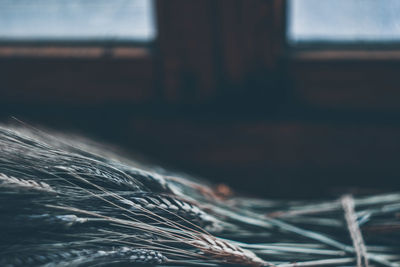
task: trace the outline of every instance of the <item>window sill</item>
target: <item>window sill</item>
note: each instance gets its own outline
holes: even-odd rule
[[[297,51],[295,50],[289,53],[289,60],[298,61],[357,61],[361,60],[372,61],[400,61],[400,50],[341,50],[337,50],[323,50],[301,51]]]
[[[144,47],[133,47],[119,46],[115,47],[93,46],[0,46],[0,58],[84,58],[88,59],[105,58],[119,58],[140,59],[147,58],[151,55],[149,49]]]

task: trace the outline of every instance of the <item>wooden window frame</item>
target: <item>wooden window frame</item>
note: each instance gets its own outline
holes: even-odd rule
[[[130,41],[109,42],[105,41],[55,41],[42,40],[38,41],[4,41],[0,43],[0,92],[1,96],[0,103],[7,114],[28,106],[35,109],[40,109],[41,107],[62,108],[74,106],[79,108],[84,106],[88,108],[99,107],[103,105],[144,105],[154,100],[156,93],[154,44],[150,42]]]
[[[275,1],[252,0],[248,2],[240,0],[202,1],[168,0],[170,1],[156,0],[156,16],[158,37],[152,47],[125,44],[89,43],[28,43],[0,44],[0,70],[3,76],[0,83],[3,104],[28,103],[41,103],[90,104],[97,105],[111,101],[146,105],[152,103],[171,106],[182,105],[200,105],[219,102],[229,99],[252,98],[243,88],[253,80],[254,87],[262,87],[262,75],[272,69],[275,64],[276,45],[268,36],[276,33],[271,16],[276,20],[274,12]],[[252,40],[253,45],[248,46],[244,39]],[[237,25],[237,29],[232,31],[232,25]],[[251,89],[256,92],[262,89]],[[248,31],[249,27],[256,30]]]
[[[158,35],[154,44],[149,47],[142,44],[70,43],[0,44],[0,63],[2,104],[29,103],[60,103],[82,105],[96,105],[111,103],[144,106],[154,103],[158,106],[173,107],[183,105],[199,106],[202,110],[205,104],[235,110],[238,105],[245,105],[247,110],[255,107],[259,110],[282,107],[288,110],[305,109],[318,110],[322,109],[391,110],[400,108],[400,93],[396,88],[400,83],[397,71],[400,67],[400,52],[393,50],[371,51],[353,49],[349,50],[293,50],[286,44],[286,0],[198,0],[194,1],[180,0],[156,0],[156,21]]]
[[[326,110],[333,111],[374,112],[391,112],[400,110],[400,91],[396,89],[400,84],[400,77],[398,73],[400,69],[400,46],[396,44],[373,44],[369,45],[349,44],[336,44],[332,45],[322,44],[299,45],[297,48],[286,44],[285,49],[285,62],[291,86],[292,98],[298,107],[317,112]]]

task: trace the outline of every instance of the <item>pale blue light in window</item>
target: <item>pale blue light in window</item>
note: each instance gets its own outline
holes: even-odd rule
[[[346,43],[369,42],[387,43],[400,41],[400,0],[288,0],[288,42],[294,44],[298,43],[317,42],[331,42]]]
[[[151,41],[155,38],[156,32],[154,18],[154,5],[153,0],[0,0],[0,40],[23,41],[51,40],[84,41],[132,41],[147,42]]]

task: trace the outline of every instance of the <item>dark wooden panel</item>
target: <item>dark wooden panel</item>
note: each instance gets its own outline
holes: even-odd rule
[[[242,0],[222,0],[217,2],[219,3],[219,15],[221,46],[222,46],[221,53],[225,78],[232,83],[241,83],[252,72],[267,72],[276,67],[278,57],[282,52],[284,40],[284,1]]]
[[[108,59],[90,58],[42,58],[0,58],[0,86],[1,102],[6,103],[23,103],[32,104],[49,103],[53,104],[62,103],[85,105],[99,104],[111,102],[146,103],[155,96],[154,85],[154,66],[151,59],[147,57],[141,58],[113,58]]]
[[[217,181],[231,184],[237,189],[251,192],[266,196],[322,196],[336,187],[354,186],[359,187],[399,189],[400,185],[397,181],[400,170],[400,140],[400,125],[367,123],[292,122],[288,121],[273,122],[261,121],[246,122],[234,121],[201,121],[138,119],[129,122],[129,130],[126,130],[129,146],[143,151],[174,166],[202,174]]]
[[[283,53],[284,39],[284,1],[280,0],[269,1],[257,0],[196,0],[192,1],[178,0],[165,1],[161,0],[157,2],[158,15],[159,35],[158,41],[161,59],[160,72],[162,76],[161,85],[164,89],[166,99],[171,103],[198,104],[208,103],[216,101],[221,104],[235,96],[237,100],[250,99],[257,99],[261,95],[272,96],[267,91],[277,90],[279,86],[276,81],[279,56]]]
[[[171,0],[167,1],[157,0],[158,26],[158,34],[159,32],[158,44],[160,51],[160,66],[162,77],[160,82],[164,92],[166,100],[171,103],[184,103],[189,104],[203,102],[211,99],[215,96],[215,92],[217,85],[215,60],[216,62],[215,31],[215,1],[211,0],[192,1],[182,0]]]
[[[278,105],[282,102],[283,86],[280,59],[284,49],[284,37],[285,33],[284,24],[285,1],[278,0],[274,1],[252,0],[218,0],[218,18],[219,36],[218,34],[220,53],[220,77],[221,85],[219,89],[220,103],[232,102],[233,106],[240,106],[251,109],[258,106],[268,110],[272,106]]]
[[[394,60],[342,60],[332,59],[330,60],[300,60],[292,62],[289,68],[292,88],[295,99],[302,105],[307,107],[327,109],[342,109],[387,111],[400,109],[400,61]]]

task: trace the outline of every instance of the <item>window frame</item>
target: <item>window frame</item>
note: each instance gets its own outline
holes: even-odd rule
[[[371,43],[366,45],[358,43],[310,43],[293,46],[286,40],[284,60],[287,67],[287,74],[290,79],[292,98],[298,107],[316,112],[326,111],[382,112],[400,110],[400,93],[395,90],[396,85],[400,83],[396,70],[400,70],[400,43]],[[287,17],[283,23],[287,23]]]
[[[42,103],[56,102],[81,104],[93,94],[93,106],[109,102],[143,106],[151,104],[168,108],[179,106],[198,106],[200,111],[205,104],[232,110],[239,104],[246,103],[250,106],[260,106],[257,110],[267,110],[282,107],[293,113],[300,109],[331,110],[341,110],[345,109],[366,110],[398,109],[400,96],[393,87],[400,82],[395,71],[400,64],[400,50],[386,48],[372,51],[363,49],[332,47],[328,49],[293,49],[286,41],[286,0],[202,0],[197,1],[175,0],[155,0],[157,36],[153,44],[101,42],[41,43],[0,43],[0,68],[3,72],[1,87],[4,103],[29,103],[35,101]],[[72,96],[67,88],[87,86],[91,89],[86,93],[78,89]],[[40,93],[44,86],[47,94],[40,99],[30,97],[36,89]],[[384,97],[376,98],[376,94],[387,84],[391,85]],[[18,71],[18,77],[12,77],[9,65]],[[85,75],[76,71],[82,69]],[[112,88],[108,93],[105,87]]]
[[[45,106],[97,106],[105,104],[125,103],[129,105],[141,105],[153,101],[156,94],[156,72],[154,68],[155,54],[155,40],[151,42],[132,40],[109,41],[105,40],[44,40],[24,41],[7,40],[0,42],[0,92],[2,96],[0,103],[5,107],[11,107],[20,105],[31,106],[38,108]],[[81,90],[84,86],[86,90]]]

